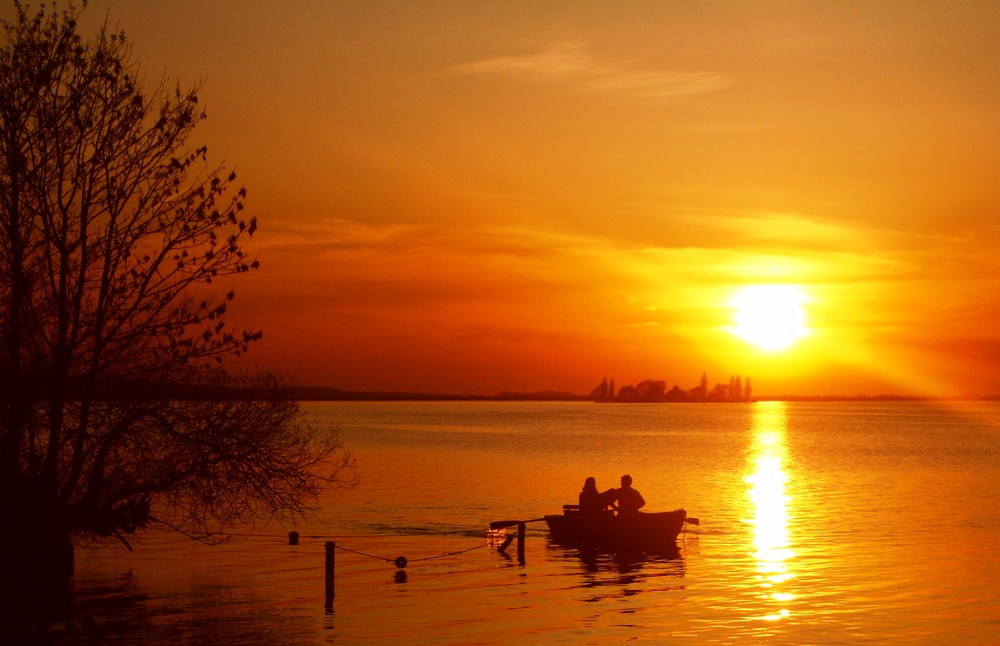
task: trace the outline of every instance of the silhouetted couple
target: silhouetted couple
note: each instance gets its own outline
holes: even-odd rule
[[[579,495],[579,507],[582,514],[601,514],[609,508],[616,511],[619,515],[637,513],[645,505],[645,501],[639,491],[632,487],[632,477],[626,474],[621,477],[621,487],[609,489],[603,492],[598,491],[595,477],[588,477],[585,481],[583,488]]]

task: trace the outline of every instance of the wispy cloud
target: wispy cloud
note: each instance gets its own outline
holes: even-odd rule
[[[575,87],[581,91],[658,99],[666,99],[718,90],[732,84],[732,77],[714,72],[683,72],[640,69],[618,62],[603,62],[595,59],[587,50],[584,44],[576,41],[561,41],[549,45],[535,53],[497,57],[463,64],[454,69],[464,73],[506,75],[543,83],[560,83]]]

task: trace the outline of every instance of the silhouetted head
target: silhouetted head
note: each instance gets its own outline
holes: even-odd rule
[[[632,482],[632,477],[627,474],[622,476],[621,477],[621,485],[626,488],[631,486]]]
[[[596,481],[595,477],[587,477],[582,488],[587,489],[596,489]]]

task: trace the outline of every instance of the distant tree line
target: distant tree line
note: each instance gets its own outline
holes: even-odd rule
[[[589,398],[599,402],[623,402],[627,403],[648,402],[747,402],[752,400],[751,380],[747,378],[745,383],[740,375],[731,376],[728,383],[718,383],[709,389],[707,374],[703,372],[700,382],[695,386],[685,390],[676,384],[668,390],[666,381],[647,379],[635,385],[626,385],[616,390],[614,379],[603,378],[601,383],[589,393]]]

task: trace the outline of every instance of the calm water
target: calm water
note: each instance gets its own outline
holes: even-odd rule
[[[956,643],[990,643],[1000,638],[1000,407],[995,403],[930,404],[898,403],[762,403],[747,405],[601,405],[585,403],[310,403],[309,410],[339,426],[342,439],[357,456],[363,483],[356,490],[329,494],[315,520],[299,525],[301,545],[287,545],[287,528],[272,526],[214,549],[166,536],[149,536],[130,554],[112,548],[79,553],[73,606],[54,617],[47,635],[49,643],[241,644],[394,643],[601,643],[637,640],[653,643]],[[536,518],[574,500],[586,475],[597,476],[599,488],[611,487],[627,471],[653,510],[684,507],[702,523],[681,537],[678,555],[626,559],[582,553],[549,543],[542,523],[530,524],[522,566],[512,545],[505,556],[486,544],[484,531],[491,520]],[[324,543],[336,540],[336,596],[332,611],[323,610]],[[410,561],[403,578],[390,561],[401,554]]]

